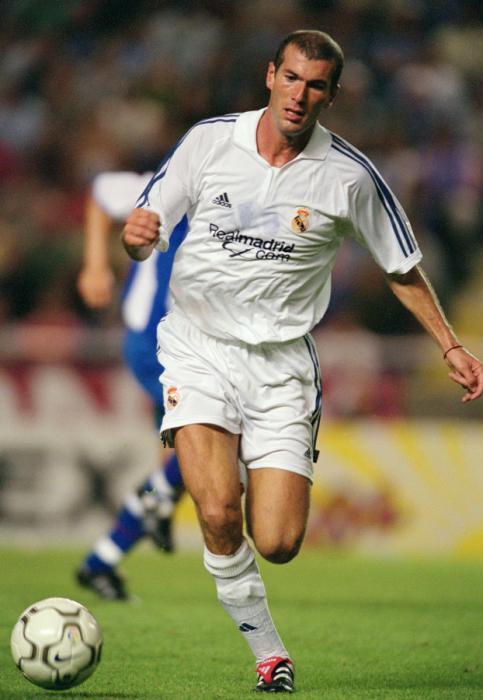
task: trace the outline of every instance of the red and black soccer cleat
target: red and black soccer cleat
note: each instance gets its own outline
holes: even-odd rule
[[[258,678],[257,684],[255,690],[261,692],[283,692],[292,693],[294,690],[294,667],[292,662],[289,658],[277,657],[270,657],[257,665],[256,670]]]

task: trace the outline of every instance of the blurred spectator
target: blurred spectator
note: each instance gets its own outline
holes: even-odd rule
[[[400,198],[413,223],[438,292],[446,306],[456,291],[459,314],[466,284],[474,278],[481,233],[483,86],[483,28],[474,3],[468,0],[438,4],[419,0],[324,0],[249,0],[244,3],[227,3],[222,0],[142,0],[132,3],[74,0],[6,0],[2,5],[0,88],[0,203],[3,219],[0,230],[0,287],[2,294],[0,314],[4,321],[24,318],[46,306],[76,317],[79,322],[107,322],[86,313],[75,294],[75,242],[80,240],[84,194],[96,173],[107,170],[134,169],[140,172],[154,168],[161,157],[194,121],[227,111],[256,108],[265,102],[265,92],[254,90],[280,38],[293,29],[312,26],[330,31],[345,46],[347,63],[337,104],[329,115],[328,126],[369,154]],[[351,288],[358,285],[357,304],[350,310],[353,328],[393,334],[419,330],[391,297],[368,257],[348,244],[334,278],[333,319],[338,324]]]

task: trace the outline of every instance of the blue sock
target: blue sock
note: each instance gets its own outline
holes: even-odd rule
[[[115,568],[123,556],[128,553],[131,549],[144,535],[143,521],[142,517],[137,516],[130,511],[127,506],[123,506],[118,515],[113,527],[107,535],[102,538],[101,543],[98,542],[86,558],[83,565],[89,569],[92,573],[101,573]],[[108,551],[114,550],[116,561],[109,561],[103,557],[106,546],[105,542],[109,542]]]
[[[178,461],[176,456],[173,452],[173,455],[169,459],[164,466],[164,472],[166,480],[174,489],[178,489],[183,487],[183,481]]]
[[[158,471],[146,480],[136,494],[128,497],[126,504],[122,507],[110,532],[99,541],[85,559],[83,564],[93,573],[101,573],[116,567],[119,562],[145,534],[143,523],[143,509],[139,507],[140,515],[135,514],[138,510],[133,499],[139,500],[139,494],[145,491],[157,491],[153,481],[159,473],[161,479],[164,478],[169,487],[175,492],[183,486],[183,481],[181,475],[177,458],[173,452],[166,465],[160,466]],[[173,500],[176,496],[170,494],[169,498]],[[128,506],[131,501],[131,508]]]
[[[110,539],[115,543],[125,555],[139,540],[144,535],[143,518],[135,515],[124,506],[121,510],[114,526],[109,534]]]
[[[86,567],[90,572],[95,574],[104,572],[112,569],[113,567],[109,564],[102,560],[95,552],[91,552],[86,558],[83,563],[83,567]]]

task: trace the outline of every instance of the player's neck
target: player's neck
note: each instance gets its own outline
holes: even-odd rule
[[[269,108],[262,115],[257,126],[256,139],[258,153],[272,166],[277,167],[281,167],[295,158],[298,154],[302,152],[310,139],[312,128],[301,134],[293,136],[287,136],[280,132],[275,125]]]

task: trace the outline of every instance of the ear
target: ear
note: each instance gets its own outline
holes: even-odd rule
[[[336,98],[340,88],[340,84],[339,83],[332,89],[330,98],[328,103],[325,107],[330,108],[334,102]]]
[[[273,85],[275,77],[275,66],[273,62],[270,62],[268,66],[266,77],[266,85],[269,90],[272,90]]]

